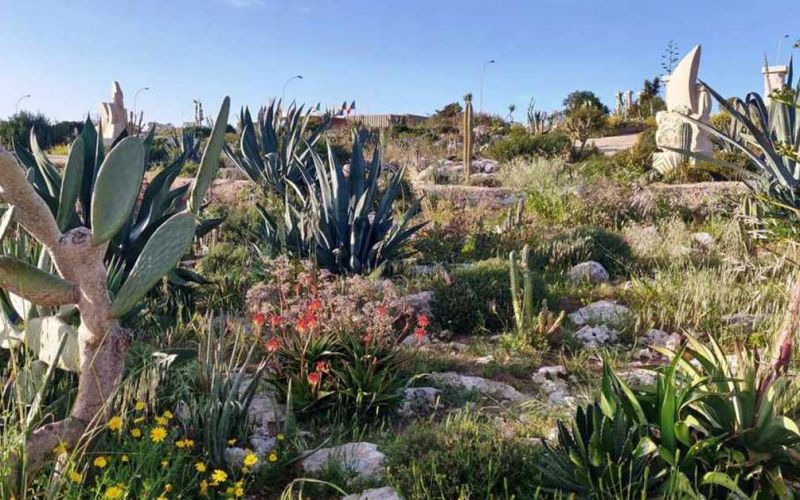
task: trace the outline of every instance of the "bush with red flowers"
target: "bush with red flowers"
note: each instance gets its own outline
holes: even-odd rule
[[[373,280],[360,276],[339,277],[317,269],[309,262],[294,263],[284,258],[277,258],[269,264],[267,280],[248,291],[247,300],[254,328],[269,359],[270,380],[285,398],[290,391],[295,412],[302,416],[326,409],[333,409],[361,417],[379,414],[399,400],[409,380],[404,370],[412,354],[400,347],[400,340],[410,333],[424,337],[429,321],[426,315],[416,317],[402,299],[393,283],[387,280]]]

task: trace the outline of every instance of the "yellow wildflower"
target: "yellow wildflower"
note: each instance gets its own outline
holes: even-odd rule
[[[219,469],[215,469],[211,476],[212,481],[212,485],[217,485],[227,480],[227,473],[224,471]]]
[[[199,485],[200,487],[200,491],[201,495],[205,496],[207,493],[208,486],[208,482],[206,480],[202,480]]]
[[[65,443],[61,442],[57,445],[57,446],[53,448],[52,452],[57,455],[60,455],[68,452],[68,449]]]
[[[127,455],[122,455],[121,458],[121,462],[124,463],[128,463],[129,461],[129,456]]]
[[[232,446],[236,444],[236,438],[232,438],[227,441],[228,445],[228,446]]]
[[[161,466],[164,470],[165,469],[169,467],[169,461],[167,460],[162,460],[161,462]]]
[[[243,474],[247,474],[251,471],[250,470],[247,466],[243,466],[241,470]]]
[[[278,461],[278,455],[274,451],[269,453],[268,458],[269,462],[273,463]]]
[[[202,473],[206,472],[207,468],[206,464],[202,462],[199,462],[195,464],[195,468],[198,473]]]
[[[179,440],[175,442],[176,447],[181,449],[194,447],[194,441],[190,439],[182,439],[184,440]]]
[[[72,482],[77,483],[81,483],[83,479],[82,475],[76,471],[72,470],[69,474],[69,478]]]
[[[166,484],[165,487],[165,492],[170,493],[173,491],[173,486],[170,484]]]
[[[245,492],[243,488],[241,487],[236,487],[234,491],[234,496],[238,498],[240,498],[244,496]]]
[[[168,410],[167,410],[161,415],[165,418],[168,419],[168,420],[173,418],[175,416]]]
[[[146,404],[142,401],[137,401],[135,405],[135,410],[139,411],[143,411],[146,407]]]
[[[257,464],[258,462],[258,458],[256,454],[251,452],[248,452],[245,456],[243,460],[243,464],[249,467]]]
[[[278,441],[282,441],[286,438],[285,437],[284,435],[279,433],[280,434],[277,434],[276,438]]]
[[[124,497],[124,489],[119,485],[109,486],[106,490],[104,497],[108,499],[118,499]]]
[[[155,420],[158,425],[164,427],[162,426],[166,426],[168,423],[168,419],[164,417],[156,417]]]
[[[150,432],[150,438],[152,442],[157,443],[163,442],[167,435],[167,430],[162,427],[154,427]]]
[[[234,490],[234,488],[233,487],[230,487],[226,488],[225,493],[228,495],[232,495]]]
[[[119,416],[114,416],[109,420],[107,425],[108,427],[111,431],[118,431],[122,429],[123,425],[123,421],[121,417]]]
[[[142,432],[141,429],[137,428],[133,428],[135,429],[131,429],[130,433],[132,437],[137,439],[141,437],[142,436]]]
[[[108,461],[103,455],[96,457],[93,462],[94,466],[102,469],[108,465]]]

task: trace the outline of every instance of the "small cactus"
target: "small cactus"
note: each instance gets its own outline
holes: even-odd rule
[[[469,182],[471,170],[471,164],[473,153],[473,116],[472,95],[468,93],[464,98],[465,102],[463,114],[463,156],[465,183]]]
[[[534,315],[534,290],[533,272],[529,266],[530,251],[527,244],[518,259],[515,252],[511,252],[509,257],[510,283],[516,333],[530,344],[544,339],[549,343],[554,343],[557,339],[565,314],[562,310],[557,316],[547,308],[547,301],[543,300],[538,313]]]

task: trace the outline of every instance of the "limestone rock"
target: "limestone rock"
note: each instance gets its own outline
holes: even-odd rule
[[[676,350],[680,344],[681,337],[678,333],[669,334],[663,330],[655,329],[649,329],[640,339],[643,344],[649,347],[660,347],[672,350]]]
[[[602,300],[588,305],[569,315],[569,319],[577,326],[582,326],[588,324],[599,324],[606,325],[610,327],[617,327],[622,326],[627,322],[630,317],[630,311],[627,307],[620,305],[608,300]]]
[[[273,430],[285,419],[285,405],[278,403],[276,397],[273,393],[255,394],[248,410],[248,423],[252,434],[257,435],[266,436],[271,435]]]
[[[656,382],[656,374],[654,371],[641,368],[631,368],[618,372],[618,376],[626,383],[634,388],[653,386]]]
[[[607,282],[610,278],[609,274],[603,266],[599,262],[593,261],[587,261],[576,265],[567,272],[567,276],[574,282],[583,282],[596,283]]]
[[[353,494],[343,497],[342,500],[402,500],[402,498],[397,491],[390,487],[384,487],[380,488],[369,489],[357,494]]]
[[[404,397],[398,408],[398,414],[404,417],[409,418],[415,416],[429,413],[436,405],[442,390],[431,387],[416,387],[412,388],[405,388]]]
[[[710,234],[706,232],[696,232],[691,235],[693,244],[701,249],[706,250],[712,249],[715,243],[715,238]]]
[[[614,330],[609,328],[605,325],[598,325],[594,326],[586,325],[573,334],[574,338],[582,344],[584,348],[594,348],[614,342],[617,338],[618,333]]]
[[[339,464],[357,474],[358,480],[364,480],[372,478],[380,478],[383,474],[383,463],[386,455],[378,451],[376,444],[365,442],[356,442],[334,447],[320,449],[302,459],[300,464],[303,470],[308,473],[318,473],[328,464],[332,462]]]
[[[432,373],[427,376],[432,383],[441,387],[467,391],[474,391],[490,397],[513,402],[521,402],[527,399],[524,395],[511,386],[507,384],[479,377],[463,375],[453,372],[445,372],[441,373]]]

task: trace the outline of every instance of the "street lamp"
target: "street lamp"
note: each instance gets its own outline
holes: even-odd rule
[[[481,75],[480,85],[479,104],[479,113],[482,113],[483,97],[483,92],[485,75],[488,64],[494,64],[496,60],[492,59],[487,61],[483,65]]]
[[[281,98],[281,102],[283,102],[285,96],[285,92],[289,82],[295,79],[303,79],[303,76],[298,74],[287,79],[283,86],[282,91]]]
[[[140,93],[144,91],[148,91],[151,89],[148,87],[143,87],[136,91],[136,92],[134,96],[133,113],[134,120],[136,119],[137,109],[137,100]]]
[[[25,99],[31,97],[31,94],[27,94],[18,98],[15,105],[15,115],[18,114],[19,110],[20,103]]]

